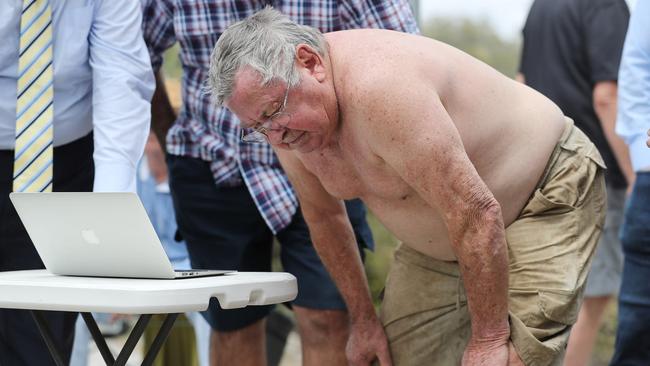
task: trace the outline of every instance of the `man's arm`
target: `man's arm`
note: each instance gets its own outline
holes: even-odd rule
[[[617,112],[617,83],[613,81],[605,81],[596,83],[593,92],[593,105],[608,143],[613,152],[619,166],[624,175],[629,186],[633,185],[635,174],[632,167],[628,148],[624,141],[615,133],[615,128]]]
[[[162,148],[166,153],[166,136],[168,131],[174,123],[176,119],[176,115],[171,105],[166,88],[163,75],[160,70],[163,62],[163,55],[164,51],[173,46],[176,41],[173,18],[174,10],[173,4],[166,0],[141,0],[143,4],[143,14],[142,31],[150,56],[153,69],[155,74],[156,88],[151,102],[152,129]]]
[[[351,365],[368,365],[376,356],[383,365],[391,365],[386,338],[375,312],[353,230],[348,218],[343,201],[334,198],[325,190],[318,179],[306,169],[293,152],[275,149],[284,169],[293,185],[299,199],[301,210],[308,225],[312,241],[317,252],[345,300],[352,324],[350,340],[346,352]]]
[[[376,101],[371,105],[365,106],[368,118],[363,119],[372,127],[366,129],[368,142],[376,154],[383,159],[413,188],[422,199],[441,214],[447,227],[452,247],[458,261],[467,295],[471,321],[472,335],[463,361],[471,363],[483,358],[490,365],[505,364],[508,356],[507,344],[510,332],[508,318],[508,259],[504,225],[500,206],[475,169],[465,151],[459,133],[435,91],[420,81],[414,80],[388,80],[382,85],[393,85],[388,92],[384,89],[373,92],[373,87],[363,88],[368,92],[367,99]],[[400,95],[398,91],[405,90],[398,85],[408,85],[408,96]]]
[[[156,86],[151,103],[151,114],[152,118],[151,123],[151,127],[161,147],[163,152],[166,152],[166,139],[167,133],[176,120],[176,114],[170,102],[162,73],[159,71],[155,73]]]
[[[95,2],[94,17],[88,40],[89,44],[89,57],[93,78],[93,117],[95,174],[94,191],[136,191],[136,166],[142,155],[150,124],[150,101],[154,88],[154,78],[148,54],[141,32],[142,16],[139,2],[123,0]]]
[[[631,18],[627,34],[619,73],[618,116],[616,131],[626,142],[630,150],[633,169],[637,172],[650,170],[650,156],[647,149],[650,145],[650,100],[648,96],[650,92],[650,1],[638,1]]]

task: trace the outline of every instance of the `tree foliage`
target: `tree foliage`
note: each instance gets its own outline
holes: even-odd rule
[[[506,75],[512,77],[516,74],[519,62],[520,42],[513,40],[505,40],[498,35],[492,25],[486,20],[475,20],[467,18],[431,18],[421,26],[422,34],[446,43],[460,49],[490,65]]]

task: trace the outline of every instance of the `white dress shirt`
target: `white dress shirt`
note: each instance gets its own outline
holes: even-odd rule
[[[616,132],[625,140],[629,147],[632,164],[635,171],[650,171],[650,149],[646,146],[647,132],[650,127],[650,0],[639,0],[631,16],[619,71],[618,86],[618,115],[616,127]]]
[[[148,53],[141,32],[142,11],[139,0],[50,0],[52,11],[54,89],[54,147],[77,140],[94,130],[94,154],[95,170],[94,191],[136,191],[136,166],[141,156],[149,130],[150,118],[150,102],[155,84]],[[16,93],[20,23],[23,0],[0,0],[0,150],[14,149],[16,112]]]

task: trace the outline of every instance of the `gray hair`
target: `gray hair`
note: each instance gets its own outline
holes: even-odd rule
[[[286,82],[289,87],[296,86],[300,81],[298,72],[295,68],[294,63],[296,48],[299,44],[306,44],[312,47],[322,56],[327,55],[327,44],[322,34],[318,29],[307,26],[297,24],[279,12],[268,6],[266,8],[243,20],[233,24],[226,29],[220,37],[212,53],[207,87],[212,94],[217,104],[221,105],[233,92],[235,76],[242,67],[248,66],[257,71],[261,76],[262,86],[268,86],[271,82],[278,81]]]

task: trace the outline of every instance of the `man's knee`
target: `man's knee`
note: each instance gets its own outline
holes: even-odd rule
[[[239,329],[226,331],[219,331],[212,329],[211,338],[216,344],[224,345],[243,344],[259,342],[263,339],[265,332],[265,320],[261,319],[251,324]]]
[[[312,309],[294,306],[294,308],[302,341],[306,343],[312,343],[331,342],[336,339],[340,339],[347,340],[349,325],[349,321],[347,312],[343,310],[326,310]]]

